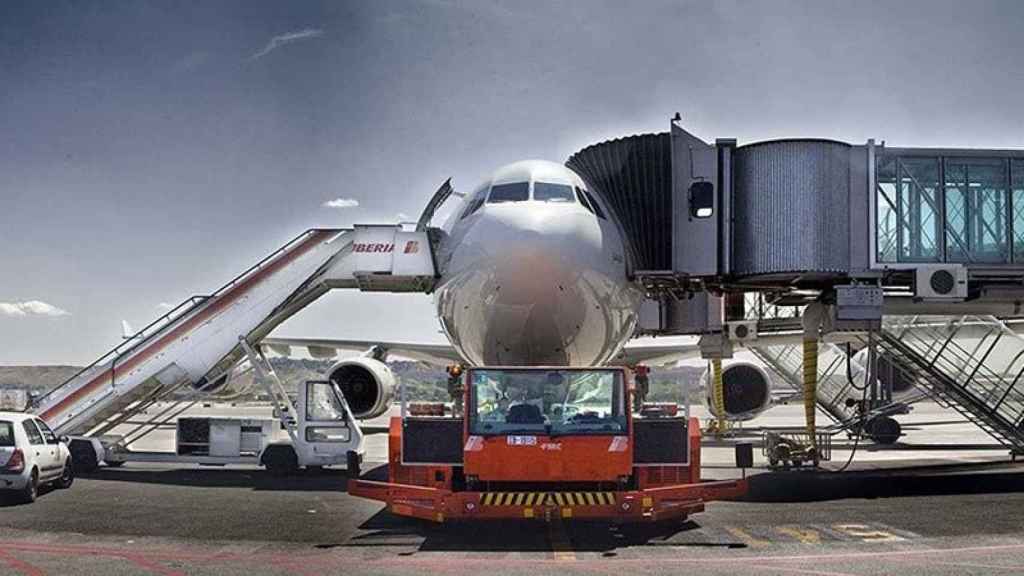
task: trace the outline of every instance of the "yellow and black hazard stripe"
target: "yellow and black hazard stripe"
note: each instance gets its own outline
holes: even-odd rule
[[[613,492],[589,492],[486,492],[481,494],[481,505],[488,506],[534,506],[547,505],[570,506],[602,506],[615,504],[615,497]]]

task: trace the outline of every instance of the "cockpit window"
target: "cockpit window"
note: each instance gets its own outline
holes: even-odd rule
[[[584,190],[583,192],[596,215],[602,219],[606,219],[606,216],[599,204],[596,201],[589,191]]]
[[[572,203],[574,199],[572,187],[567,185],[561,184],[542,182],[534,182],[534,186],[533,199],[537,201],[560,202],[565,202]]]
[[[493,185],[488,199],[488,203],[516,202],[529,200],[529,182],[516,182],[514,183]]]

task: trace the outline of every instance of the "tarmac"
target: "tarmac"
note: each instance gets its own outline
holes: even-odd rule
[[[1009,462],[1008,453],[970,423],[936,406],[924,404],[901,419],[906,434],[895,447],[858,446],[852,466],[840,473],[854,442],[838,438],[824,470],[767,471],[759,450],[744,501],[712,503],[684,523],[619,528],[608,524],[515,522],[438,525],[392,516],[379,503],[347,496],[345,471],[327,470],[278,479],[252,467],[205,468],[185,465],[129,464],[78,478],[70,490],[44,492],[34,505],[0,505],[0,574],[159,574],[482,574],[676,574],[684,570],[706,574],[1024,574],[1024,466]],[[800,406],[778,406],[724,440],[708,439],[702,453],[705,477],[736,477],[743,473],[733,467],[732,441],[758,439],[763,426],[799,427],[803,419]],[[368,469],[385,460],[386,436],[383,420],[368,422]],[[251,414],[263,408],[212,406],[192,412]],[[157,433],[149,447],[170,449]]]

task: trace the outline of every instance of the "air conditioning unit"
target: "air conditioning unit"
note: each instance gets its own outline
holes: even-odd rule
[[[930,265],[918,267],[915,272],[915,297],[925,300],[964,300],[967,296],[967,269],[961,265]]]
[[[730,341],[745,342],[752,341],[757,339],[757,320],[745,320],[743,321],[733,321],[727,323],[728,335]]]

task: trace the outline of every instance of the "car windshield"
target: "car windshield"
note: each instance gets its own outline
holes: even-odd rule
[[[534,187],[533,198],[538,201],[559,202],[574,203],[574,196],[572,187],[567,185],[543,182],[535,182]]]
[[[516,202],[529,200],[529,182],[516,182],[514,183],[492,185],[488,199],[488,203]]]
[[[14,428],[11,422],[5,421],[0,421],[0,447],[15,447]]]
[[[554,436],[568,434],[623,434],[627,428],[623,389],[622,373],[617,370],[536,370],[483,369],[471,371],[469,378],[471,387],[470,432],[474,434],[537,434]]]

